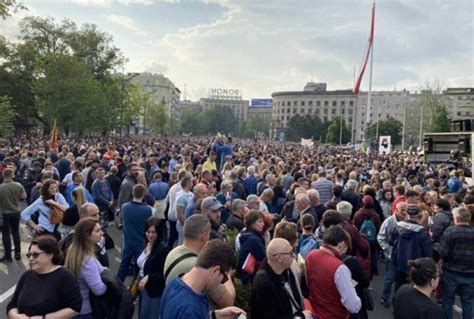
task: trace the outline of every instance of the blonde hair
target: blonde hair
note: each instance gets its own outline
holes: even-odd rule
[[[73,235],[73,239],[71,244],[67,251],[67,254],[65,260],[65,267],[69,269],[73,274],[77,276],[80,274],[82,266],[85,261],[87,257],[95,257],[95,251],[94,246],[89,240],[90,235],[98,223],[97,221],[91,218],[86,218],[79,221],[75,227],[75,231]]]
[[[87,200],[85,192],[83,187],[77,187],[77,188],[73,190],[72,195],[73,200],[77,208],[80,208],[83,204],[87,202]]]

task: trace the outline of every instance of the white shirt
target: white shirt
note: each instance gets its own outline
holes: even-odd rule
[[[177,221],[176,205],[176,201],[178,193],[182,190],[181,184],[182,183],[178,182],[172,186],[169,191],[166,198],[166,202],[169,204],[168,219],[172,221]]]

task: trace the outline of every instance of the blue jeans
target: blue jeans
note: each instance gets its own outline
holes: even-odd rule
[[[448,270],[444,267],[443,278],[443,294],[442,307],[448,319],[453,319],[453,307],[456,291],[460,295],[462,308],[462,319],[472,319],[474,314],[473,310],[474,302],[474,277],[470,277]]]
[[[178,222],[177,220],[176,225],[176,230],[178,234],[178,245],[181,245],[183,243],[184,239],[184,227],[179,220]]]
[[[171,250],[174,246],[174,242],[178,239],[178,235],[177,231],[176,226],[177,221],[168,220],[169,224],[169,231],[168,242],[168,246]]]
[[[132,260],[138,258],[139,254],[143,251],[143,247],[141,246],[134,247],[132,246],[127,246],[124,244],[122,248],[122,253],[121,260],[117,275],[118,279],[122,281],[123,282],[128,274],[128,273]],[[135,268],[134,271],[136,270]]]
[[[140,309],[139,318],[142,319],[154,319],[159,317],[160,311],[160,297],[154,298],[149,297],[148,293],[147,293],[146,289],[141,290]]]
[[[384,285],[382,296],[383,300],[389,301],[390,296],[395,277],[395,272],[393,262],[392,260],[387,260],[385,264]]]

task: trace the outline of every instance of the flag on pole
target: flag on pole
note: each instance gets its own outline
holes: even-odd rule
[[[370,30],[369,38],[365,53],[364,58],[361,69],[359,71],[358,75],[357,80],[353,89],[353,93],[356,94],[360,91],[359,90],[363,77],[365,71],[369,56],[371,54],[373,43],[374,38],[375,8],[375,1],[374,1],[372,9],[371,27]]]
[[[55,118],[51,134],[49,145],[51,150],[56,150],[58,146],[58,135],[57,122]]]

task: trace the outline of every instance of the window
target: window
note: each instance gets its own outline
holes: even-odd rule
[[[316,109],[316,111],[315,111],[318,116],[319,116],[320,112],[320,109]]]
[[[290,106],[291,104],[291,102],[289,100],[287,103],[287,106]]]
[[[304,114],[305,113],[305,109],[301,108],[300,110],[300,114]]]
[[[328,101],[324,101],[324,105],[325,107],[329,106],[329,102]]]
[[[285,120],[284,119],[284,116],[283,115],[280,117],[281,121]]]
[[[294,115],[297,111],[297,109],[295,108],[293,108],[293,113]]]
[[[301,106],[305,106],[305,101],[301,101],[300,105],[301,103]]]
[[[321,101],[316,101],[316,106],[319,107],[321,106]]]
[[[337,106],[337,101],[332,101],[332,105],[333,107]]]
[[[341,101],[340,105],[342,106],[340,107],[344,107],[345,105],[345,101]]]
[[[297,106],[297,101],[294,101],[293,104],[293,106]]]
[[[287,113],[290,113],[290,108],[287,108]]]
[[[324,114],[327,115],[328,113],[328,109],[324,109]]]
[[[309,101],[309,106],[312,106],[313,105],[313,101]]]
[[[287,121],[291,118],[287,115],[286,118]]]
[[[349,101],[349,106],[353,107],[352,106],[354,105],[354,101]]]
[[[309,109],[308,112],[310,114],[312,114],[312,109]]]
[[[341,114],[345,114],[345,109],[341,109]]]
[[[333,116],[334,115],[336,114],[336,109],[332,109],[331,111]]]

